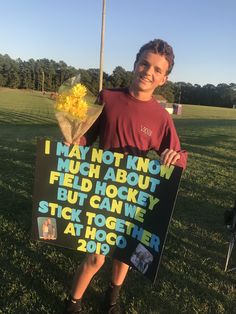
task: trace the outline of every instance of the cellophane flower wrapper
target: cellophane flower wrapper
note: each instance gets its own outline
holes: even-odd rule
[[[103,108],[102,105],[91,104],[84,99],[87,93],[86,87],[80,83],[78,78],[74,77],[67,81],[60,87],[55,106],[56,111],[55,115],[64,138],[67,143],[79,143],[80,139],[88,130],[94,123],[101,113]]]

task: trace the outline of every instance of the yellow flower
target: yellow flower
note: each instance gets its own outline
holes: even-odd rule
[[[57,98],[55,106],[56,110],[67,112],[74,117],[83,121],[86,117],[87,116],[88,106],[87,102],[83,99],[87,92],[87,90],[85,86],[81,84],[76,84],[69,92],[65,92],[59,95]]]
[[[76,97],[82,98],[86,95],[87,91],[86,87],[85,86],[81,84],[79,84],[75,85],[72,89],[72,94]]]

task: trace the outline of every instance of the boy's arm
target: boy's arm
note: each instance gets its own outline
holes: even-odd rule
[[[173,121],[169,116],[167,121],[168,121],[160,147],[158,151],[159,156],[160,154],[161,161],[163,164],[168,166],[172,164],[176,165],[185,169],[187,164],[187,151],[181,149],[179,138],[176,131]]]

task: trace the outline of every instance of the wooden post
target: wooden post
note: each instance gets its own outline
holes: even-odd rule
[[[103,83],[103,66],[104,48],[104,40],[105,28],[105,24],[106,6],[106,0],[103,0],[102,17],[101,37],[100,54],[100,69],[99,86],[99,93],[102,89]]]
[[[181,102],[181,96],[182,90],[181,89],[181,85],[180,83],[179,96],[179,100],[178,101],[180,105]]]
[[[42,92],[44,92],[44,88],[45,76],[44,71],[42,68]]]

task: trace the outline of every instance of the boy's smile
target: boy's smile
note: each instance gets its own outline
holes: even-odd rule
[[[133,79],[130,90],[131,94],[137,98],[141,100],[148,100],[151,98],[154,91],[158,86],[162,86],[166,81],[168,77],[166,73],[167,73],[169,65],[165,57],[159,54],[155,53],[151,51],[144,51],[137,62],[135,63],[134,68],[133,75]]]

